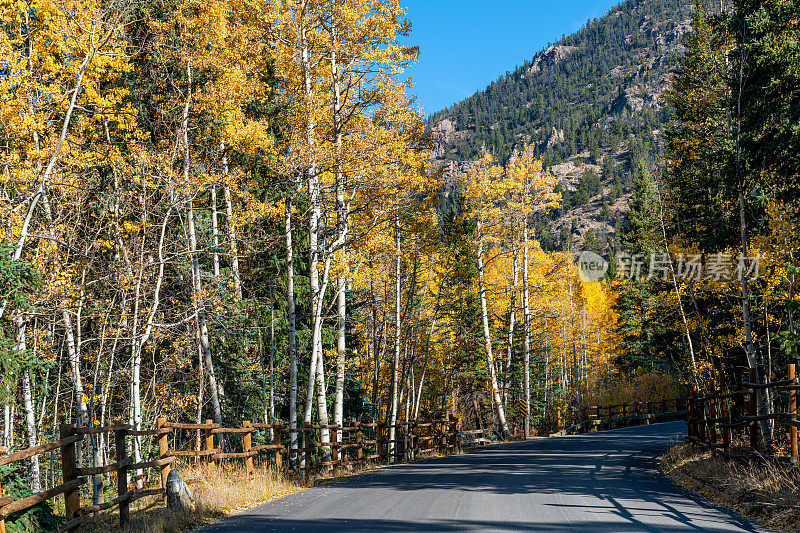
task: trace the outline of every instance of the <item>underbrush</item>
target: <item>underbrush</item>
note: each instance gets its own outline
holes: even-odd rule
[[[143,498],[131,504],[130,533],[182,533],[211,522],[219,518],[280,496],[294,492],[302,488],[300,484],[269,468],[256,468],[255,473],[248,475],[243,468],[219,468],[210,474],[203,469],[183,465],[180,470],[183,476],[187,481],[195,501],[191,510],[181,513],[173,512],[165,508],[165,501],[160,497]],[[99,516],[95,522],[87,524],[82,530],[93,532],[118,531],[118,514],[114,512]]]
[[[683,485],[689,485],[692,490],[699,488],[696,483],[687,483],[686,476],[708,486],[713,490],[698,489],[705,495],[725,506],[729,507],[773,528],[793,532],[800,531],[800,469],[789,465],[758,460],[747,462],[729,459],[687,443],[674,446],[662,457],[662,470]]]
[[[600,393],[590,396],[589,404],[604,406],[610,405],[631,404],[639,402],[659,402],[663,400],[671,400],[680,396],[680,385],[673,375],[659,372],[637,372],[630,376],[615,375],[609,376]]]

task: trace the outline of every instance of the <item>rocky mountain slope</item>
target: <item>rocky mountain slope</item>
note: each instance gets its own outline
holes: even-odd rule
[[[448,193],[452,193],[467,162],[476,158],[484,147],[503,163],[527,145],[532,145],[547,167],[560,179],[566,205],[539,226],[543,246],[559,249],[584,246],[603,249],[611,245],[627,210],[626,192],[630,184],[632,168],[641,160],[654,170],[660,162],[659,135],[668,119],[665,94],[669,87],[670,74],[683,50],[683,38],[691,29],[692,0],[629,0],[612,9],[602,18],[589,21],[581,30],[549,46],[514,71],[505,75],[466,100],[429,117],[429,127],[437,142],[431,158],[433,164],[444,165]]]

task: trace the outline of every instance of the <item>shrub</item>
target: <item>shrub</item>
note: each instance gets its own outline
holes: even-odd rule
[[[26,510],[11,514],[6,519],[6,529],[8,533],[14,533],[48,531],[52,531],[63,521],[62,517],[56,516],[46,501],[38,505]],[[30,489],[27,482],[29,474],[23,463],[14,463],[0,467],[0,483],[4,496],[11,496],[16,500],[30,496],[34,494]]]

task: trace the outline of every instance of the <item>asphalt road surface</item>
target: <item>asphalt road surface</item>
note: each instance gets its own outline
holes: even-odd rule
[[[684,437],[685,424],[677,422],[582,435],[543,439],[499,446],[473,453],[387,467],[347,478],[341,478],[270,502],[202,529],[203,533],[257,532],[284,531],[289,532],[334,533],[349,531],[392,532],[420,531],[433,532],[576,532],[720,532],[767,531],[688,492],[658,473],[658,456],[667,445]]]

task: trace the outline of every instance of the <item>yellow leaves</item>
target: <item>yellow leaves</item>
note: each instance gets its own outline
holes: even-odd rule
[[[556,183],[555,177],[543,171],[541,162],[535,159],[532,148],[526,148],[520,156],[510,161],[505,170],[495,164],[491,155],[486,150],[480,160],[473,163],[464,179],[464,197],[473,211],[469,216],[474,216],[483,226],[500,227],[505,231],[512,231],[531,215],[558,206],[560,201],[560,195],[554,191]],[[495,229],[495,235],[500,236]]]
[[[115,247],[115,243],[113,241],[99,238],[94,241],[95,247],[96,247],[103,251],[110,251]]]

